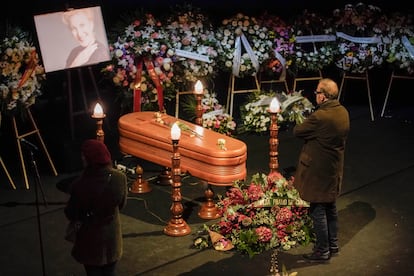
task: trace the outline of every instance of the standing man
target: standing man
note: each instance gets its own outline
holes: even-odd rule
[[[313,262],[326,261],[339,252],[338,236],[336,200],[340,193],[343,175],[345,145],[350,127],[349,113],[340,103],[338,99],[338,86],[332,79],[324,78],[319,81],[315,92],[318,108],[301,124],[295,126],[292,133],[297,137],[303,139],[304,143],[299,158],[295,175],[294,185],[302,198],[310,203],[309,213],[313,221],[313,228],[316,238],[315,244],[312,253],[302,255],[306,259]]]

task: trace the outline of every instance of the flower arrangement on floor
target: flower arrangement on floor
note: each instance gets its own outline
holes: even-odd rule
[[[212,92],[210,94],[205,88],[204,90],[205,92],[201,101],[203,115],[202,116],[202,126],[206,128],[228,136],[234,136],[236,129],[236,123],[233,119],[229,114],[225,112],[225,108],[220,104],[216,94]],[[189,116],[191,121],[195,119],[196,101],[194,95],[189,95],[184,102],[183,100],[183,108]]]
[[[293,28],[295,40],[295,59],[291,67],[290,72],[295,76],[300,72],[317,72],[333,64],[336,48],[336,41],[335,32],[329,19],[317,13],[306,10],[302,13],[294,18]]]
[[[178,60],[174,64],[174,69],[177,77],[180,76],[180,80],[176,80],[181,83],[180,91],[187,91],[189,87],[199,79],[204,79],[205,82],[213,79],[216,73],[217,62],[216,61],[218,56],[217,47],[217,41],[213,27],[209,19],[198,9],[190,5],[176,5],[167,19],[166,29],[172,46],[175,50]]]
[[[220,67],[223,71],[232,73],[234,76],[242,78],[248,76],[255,76],[259,71],[261,65],[270,58],[270,53],[272,50],[273,42],[271,38],[269,38],[269,31],[265,26],[261,26],[255,17],[252,17],[239,13],[234,16],[223,20],[221,26],[218,27],[216,31],[216,37],[220,44],[218,51],[219,55],[218,62]]]
[[[261,133],[269,131],[270,123],[269,105],[273,97],[277,97],[280,103],[281,112],[278,113],[278,124],[281,125],[289,123],[299,124],[313,111],[314,107],[312,103],[307,98],[303,96],[301,91],[291,93],[287,94],[283,92],[279,93],[269,91],[271,92],[258,92],[250,93],[248,97],[248,102],[242,106],[240,111],[241,115],[241,120],[242,122],[237,129],[238,133],[254,132]]]
[[[128,25],[122,25],[119,33],[111,35],[116,39],[110,43],[110,51],[112,59],[111,64],[107,65],[102,71],[113,83],[120,91],[119,98],[123,112],[140,111],[135,109],[138,105],[138,109],[147,110],[162,110],[164,99],[168,101],[175,98],[176,92],[173,79],[174,75],[173,68],[173,64],[176,59],[175,53],[169,41],[168,35],[160,20],[156,19],[151,13],[136,12],[127,19]]]
[[[350,4],[345,5],[344,9],[336,9],[333,13],[333,23],[337,32],[337,54],[335,61],[336,66],[345,72],[356,73],[364,73],[368,70],[382,65],[388,54],[383,38],[386,37],[388,28],[387,19],[379,7],[362,3],[354,5]]]
[[[386,60],[392,69],[399,71],[402,73],[406,73],[410,75],[414,74],[414,25],[412,16],[402,14],[398,13],[394,13],[390,16],[389,21],[390,30],[388,35],[390,42],[387,46],[388,52],[388,56]]]
[[[212,246],[225,249],[234,247],[238,251],[251,257],[270,249],[287,250],[300,245],[305,245],[312,241],[312,222],[308,214],[308,203],[300,198],[298,192],[293,186],[293,179],[287,179],[277,172],[273,172],[269,174],[257,173],[253,175],[250,183],[237,182],[226,192],[226,196],[219,199],[217,204],[221,217],[218,222],[203,228],[222,235],[222,239],[216,239],[213,245],[212,240],[201,235],[194,240],[194,246],[201,248]]]
[[[293,29],[283,20],[279,17],[265,13],[258,18],[260,25],[265,26],[269,29],[269,38],[273,39],[273,43],[272,50],[270,55],[271,57],[267,60],[265,62],[261,69],[265,76],[270,77],[273,79],[285,79],[286,75],[286,71],[292,64],[293,60],[295,56],[294,43]]]
[[[227,113],[225,112],[225,108],[219,102],[216,97],[215,92],[210,94],[205,94],[202,100],[202,104],[203,112],[202,121],[203,127],[229,136],[233,136],[235,132],[236,128],[236,124],[232,117]]]
[[[17,28],[10,30],[10,36],[3,39],[0,45],[0,68],[1,72],[0,79],[0,97],[1,113],[10,115],[21,114],[26,109],[34,104],[38,96],[42,95],[41,88],[42,83],[46,78],[44,68],[40,63],[39,57],[35,47],[32,42],[29,33]]]

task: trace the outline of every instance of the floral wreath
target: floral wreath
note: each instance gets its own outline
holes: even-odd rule
[[[169,43],[168,34],[162,26],[162,23],[149,13],[143,15],[139,13],[134,13],[134,19],[130,20],[127,26],[122,26],[122,31],[120,35],[115,34],[116,38],[114,42],[110,43],[110,51],[112,59],[112,63],[105,67],[102,71],[121,91],[120,96],[122,109],[126,112],[145,110],[164,110],[164,100],[172,100],[175,96],[173,65],[176,59],[174,51]]]
[[[176,74],[182,76],[182,80],[176,80],[181,83],[180,91],[187,91],[189,87],[199,79],[203,79],[206,81],[212,80],[216,73],[217,62],[216,61],[218,56],[217,47],[217,41],[213,27],[208,18],[197,9],[188,4],[183,7],[178,5],[174,9],[172,14],[167,20],[166,31],[170,39],[172,45],[178,57],[178,61],[174,63],[174,70]]]
[[[207,227],[211,238],[211,230],[223,237],[215,241],[213,245],[216,250],[222,250],[234,248],[242,253],[252,257],[270,249],[279,249],[287,251],[299,245],[305,245],[312,241],[312,222],[308,213],[309,204],[301,199],[298,192],[293,185],[293,178],[288,180],[276,171],[267,175],[260,173],[253,174],[250,184],[238,181],[226,192],[226,196],[220,198],[217,204],[221,218],[218,222]],[[213,240],[205,239],[201,236],[194,239],[194,245],[199,248],[208,247]]]
[[[345,5],[344,10],[338,9],[334,10],[333,15],[334,25],[337,32],[337,57],[335,57],[335,62],[336,66],[345,72],[358,73],[363,73],[372,68],[381,66],[388,54],[384,40],[388,28],[387,19],[379,7],[362,3],[354,5],[350,4]]]
[[[297,75],[299,71],[308,72],[317,72],[327,67],[333,63],[336,49],[336,39],[334,31],[328,19],[316,13],[306,10],[294,19],[293,29],[295,38],[295,58],[290,71],[293,75]]]
[[[241,13],[239,13],[232,17],[223,20],[221,26],[216,30],[216,37],[220,44],[218,51],[219,53],[219,64],[223,71],[232,73],[234,76],[242,78],[246,76],[255,76],[259,71],[260,67],[266,60],[270,58],[270,53],[272,49],[273,42],[268,35],[268,29],[264,26],[260,26],[259,23],[255,17],[250,17]]]
[[[38,54],[30,39],[29,33],[23,31],[18,28],[14,28],[11,32],[13,35],[3,39],[0,45],[0,68],[1,72],[0,79],[0,90],[1,96],[0,100],[1,106],[1,113],[14,115],[22,112],[26,109],[35,104],[36,97],[42,95],[40,88],[42,83],[46,78],[44,68],[40,63]]]
[[[280,103],[281,110],[278,114],[278,124],[282,125],[290,123],[300,124],[312,112],[314,108],[313,104],[305,97],[303,96],[301,91],[287,94],[283,92],[277,93],[271,91],[269,92],[255,92],[249,94],[247,103],[241,107],[241,117],[242,121],[237,130],[238,133],[253,132],[259,133],[268,132],[270,125],[270,119],[269,106],[272,98],[277,97]]]
[[[210,94],[206,93],[203,98],[201,104],[202,102],[203,114],[202,119],[202,123],[203,127],[226,135],[231,137],[235,132],[236,128],[236,124],[232,117],[227,113],[225,113],[224,105],[223,107],[217,99],[215,93]]]
[[[387,48],[388,52],[388,56],[386,60],[390,65],[392,69],[397,70],[404,71],[409,74],[414,74],[414,28],[412,18],[402,14],[395,13],[391,15],[389,22],[390,28],[388,35],[390,42]]]
[[[209,93],[205,88],[203,96],[201,101],[202,109],[202,126],[207,129],[209,129],[228,136],[234,136],[236,129],[236,123],[233,119],[229,114],[225,112],[225,107],[219,103],[216,93],[213,92]],[[191,121],[195,119],[196,102],[194,95],[189,95],[189,97],[186,97],[182,104],[184,110],[189,116]]]
[[[261,17],[257,18],[261,25],[266,26],[269,30],[269,38],[273,39],[273,44],[271,54],[269,59],[265,61],[265,62],[261,69],[265,76],[270,77],[273,79],[279,79],[283,80],[286,76],[286,71],[292,64],[295,54],[294,44],[293,29],[283,20],[279,17],[265,13]]]

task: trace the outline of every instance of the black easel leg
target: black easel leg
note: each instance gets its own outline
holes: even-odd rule
[[[38,229],[39,241],[41,257],[41,262],[42,266],[43,276],[46,276],[45,263],[43,244],[42,233],[40,216],[39,201],[39,197],[38,193],[39,187],[42,194],[44,202],[45,207],[47,207],[47,203],[46,201],[44,192],[41,185],[40,178],[38,170],[34,156],[33,150],[30,150],[31,159],[34,175],[35,173],[35,200],[37,219]]]

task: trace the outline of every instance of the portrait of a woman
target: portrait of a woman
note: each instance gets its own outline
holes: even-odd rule
[[[109,55],[108,46],[97,40],[95,32],[94,10],[91,8],[85,8],[83,9],[77,9],[69,10],[63,13],[63,21],[69,28],[74,38],[78,43],[79,45],[72,49],[66,61],[66,67],[69,68],[98,63],[109,59]]]

